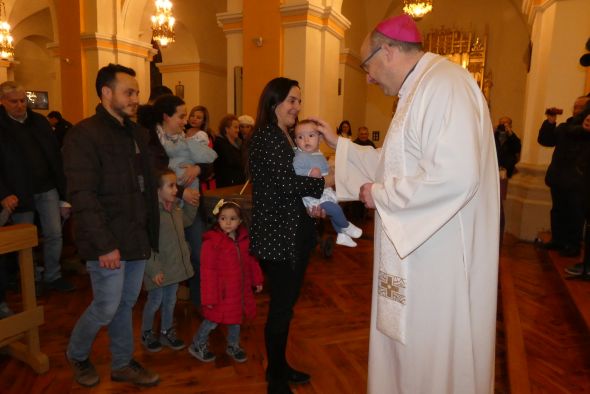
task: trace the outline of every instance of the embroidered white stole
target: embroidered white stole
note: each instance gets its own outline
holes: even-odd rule
[[[379,211],[379,216],[382,227],[376,253],[379,257],[379,266],[377,304],[377,329],[389,337],[404,344],[407,330],[406,323],[406,297],[409,286],[407,264],[405,260],[400,258],[392,242],[393,237],[388,234],[397,227],[388,223],[394,220],[388,213]],[[412,79],[413,83],[406,94],[400,98],[396,112],[390,124],[383,146],[381,158],[376,174],[376,180],[381,183],[386,179],[406,177],[405,142],[405,129],[407,120],[416,92],[422,81],[435,64],[445,59],[439,56],[435,56],[427,61],[426,65],[414,71],[421,73]]]

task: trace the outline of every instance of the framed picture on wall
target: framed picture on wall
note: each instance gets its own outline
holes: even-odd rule
[[[177,85],[175,87],[175,95],[182,99],[184,99],[184,85],[183,85],[180,80]]]
[[[48,91],[26,91],[26,94],[29,108],[34,109],[49,110]]]

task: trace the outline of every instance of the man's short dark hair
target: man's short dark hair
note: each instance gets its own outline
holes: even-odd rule
[[[47,117],[50,118],[60,120],[64,119],[59,111],[52,111],[48,113]]]
[[[102,89],[105,85],[111,89],[114,89],[116,78],[116,73],[124,73],[134,77],[136,76],[136,72],[132,69],[118,64],[114,64],[110,63],[109,65],[101,68],[98,72],[96,80],[96,89],[98,97],[101,98],[102,96]]]

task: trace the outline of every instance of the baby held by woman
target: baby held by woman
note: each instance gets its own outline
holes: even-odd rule
[[[319,170],[322,176],[327,175],[329,169],[327,160],[319,149],[320,139],[320,133],[317,131],[315,122],[311,120],[303,120],[296,125],[295,132],[295,142],[297,147],[293,164],[297,175],[314,176],[320,176],[312,172]],[[334,189],[330,188],[325,188],[320,199],[309,197],[304,197],[303,202],[306,207],[319,206],[325,210],[332,223],[334,230],[338,233],[336,243],[340,245],[352,247],[358,246],[352,238],[359,238],[362,234],[362,230],[347,220],[342,209],[338,204]]]

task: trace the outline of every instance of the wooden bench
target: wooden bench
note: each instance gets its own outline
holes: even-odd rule
[[[28,224],[21,224],[0,228],[0,254],[18,252],[18,259],[20,268],[21,288],[23,311],[7,318],[0,320],[0,347],[6,347],[10,355],[28,364],[36,373],[46,373],[49,368],[49,361],[47,356],[40,351],[40,345],[38,327],[44,323],[43,307],[36,305],[34,269],[33,264],[32,249],[38,242],[36,226]]]

